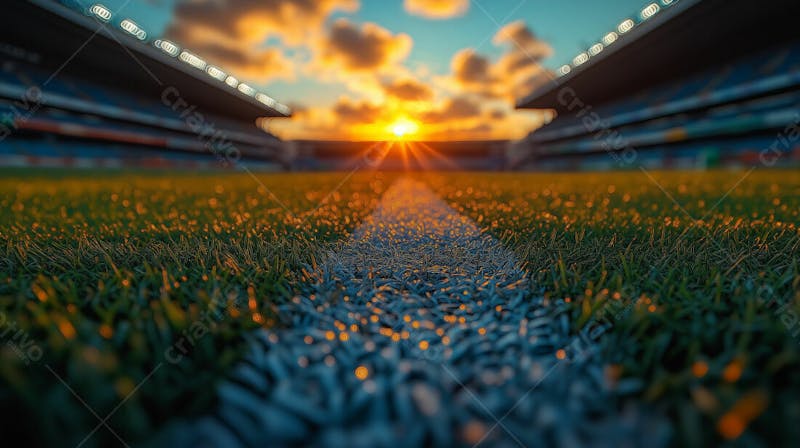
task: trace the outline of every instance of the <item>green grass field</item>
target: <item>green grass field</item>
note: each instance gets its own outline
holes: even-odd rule
[[[92,173],[77,176],[63,173],[39,172],[26,175],[8,175],[0,183],[0,205],[5,211],[0,222],[0,336],[4,342],[0,356],[0,398],[5,416],[26,413],[19,426],[3,429],[42,436],[41,443],[76,446],[99,422],[48,369],[56,372],[99,414],[106,415],[161,363],[161,367],[114,415],[109,423],[126,440],[142,440],[171,417],[190,414],[210,408],[214,383],[243,354],[245,334],[259,326],[273,326],[273,305],[289,298],[292,283],[304,264],[312,264],[319,251],[346,235],[373,207],[388,184],[377,177],[353,178],[330,195],[344,175],[293,176],[283,175],[264,176],[261,185],[249,176],[171,175]],[[88,445],[119,442],[102,428]]]
[[[180,175],[48,172],[5,172],[0,186],[0,334],[0,401],[3,413],[22,423],[2,431],[41,436],[40,442],[76,446],[99,422],[56,377],[56,373],[103,418],[124,400],[108,422],[126,441],[142,441],[175,416],[197,414],[213,404],[213,385],[242,354],[248,332],[260,326],[276,325],[272,306],[288,299],[305,266],[312,266],[317,256],[344,238],[369,213],[396,174],[358,173],[337,188],[345,173],[260,175],[260,183],[245,175]],[[745,172],[686,173],[682,172],[587,174],[418,174],[443,198],[513,249],[526,264],[538,293],[570,300],[576,329],[601,320],[609,327],[600,340],[606,363],[605,374],[623,396],[652,403],[672,416],[678,442],[699,445],[722,441],[784,443],[798,439],[800,411],[800,349],[800,230],[800,172],[756,170],[737,185]],[[115,443],[116,438],[102,427],[84,446]]]
[[[800,171],[756,171],[696,173],[665,172],[652,174],[652,179],[644,172],[558,175],[459,175],[437,180],[439,193],[516,251],[546,296],[571,299],[574,320],[580,328],[595,320],[612,326],[600,340],[607,364],[606,377],[620,385],[620,392],[651,402],[668,413],[674,423],[680,445],[707,446],[728,439],[750,446],[757,442],[783,446],[800,438],[800,379],[796,374],[800,366]]]

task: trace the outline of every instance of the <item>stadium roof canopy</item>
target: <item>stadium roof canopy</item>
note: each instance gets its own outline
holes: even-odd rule
[[[160,98],[167,87],[177,88],[182,98],[199,111],[250,121],[260,117],[288,117],[290,109],[245,84],[227,84],[221,70],[217,73],[221,79],[215,78],[211,73],[165,51],[117,29],[117,25],[83,15],[52,1],[42,0],[13,0],[3,6],[5,13],[0,15],[4,41],[37,55],[37,63],[55,71],[75,75],[92,82],[138,92],[149,97]]]
[[[565,105],[559,103],[559,93],[564,88],[571,88],[585,105],[596,105],[705,70],[718,66],[754,51],[797,37],[797,19],[800,15],[800,1],[794,0],[755,1],[751,0],[664,0],[647,5],[639,15],[638,20],[622,21],[618,29],[610,32],[609,40],[603,39],[560,70],[560,76],[540,87],[517,104],[517,108],[553,109],[563,113]]]

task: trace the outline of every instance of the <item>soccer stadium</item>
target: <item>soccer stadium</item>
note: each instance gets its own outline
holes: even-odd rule
[[[540,447],[796,446],[800,440],[800,114],[800,3],[795,1],[707,0],[317,0],[7,0],[0,15],[0,402],[1,438],[10,446],[85,447]]]

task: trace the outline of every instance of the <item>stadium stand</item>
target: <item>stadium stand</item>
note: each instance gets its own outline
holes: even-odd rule
[[[79,1],[12,0],[4,4],[0,22],[3,31],[0,40],[0,166],[45,166],[179,168],[229,168],[239,164],[258,170],[284,169],[290,166],[293,158],[292,148],[258,126],[264,119],[289,117],[290,110],[270,97],[227,74],[173,43],[148,38],[142,28],[125,26],[125,17],[116,17],[100,4],[86,5]]]
[[[800,11],[800,2],[779,0],[769,2],[697,0],[662,0],[645,6],[634,19],[629,17],[569,64],[560,68],[557,77],[518,103],[518,108],[555,109],[556,118],[509,147],[507,157],[510,167],[541,170],[604,169],[637,166],[674,168],[797,164],[800,158],[800,45],[794,21]]]
[[[293,142],[296,158],[295,167],[304,170],[351,170],[360,166],[379,167],[383,170],[435,170],[439,171],[458,170],[499,171],[505,167],[505,151],[508,141],[504,140],[474,141],[415,141],[411,142],[321,141],[300,140]],[[378,157],[379,161],[372,162],[372,157]],[[390,147],[390,151],[384,150]]]

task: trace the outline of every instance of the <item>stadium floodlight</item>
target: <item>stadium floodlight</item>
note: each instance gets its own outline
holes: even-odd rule
[[[591,56],[595,56],[601,52],[603,51],[604,47],[602,43],[596,43],[589,48],[589,53]]]
[[[618,25],[617,29],[621,35],[631,30],[635,26],[635,22],[631,19],[626,19]]]
[[[558,69],[559,76],[560,74],[562,76],[568,74],[571,70],[571,66],[567,64],[566,64],[562,66]]]
[[[225,81],[227,76],[227,74],[220,69],[214,66],[209,65],[206,69],[206,72],[212,77],[220,81]]]
[[[573,65],[578,66],[588,61],[589,59],[589,55],[585,52],[583,52],[579,54],[573,59]]]
[[[617,33],[612,31],[605,35],[602,40],[604,45],[606,46],[610,45],[615,42],[618,38],[618,34]]]
[[[244,83],[240,83],[238,86],[238,90],[246,95],[251,96],[255,96],[256,92],[256,90],[252,87]]]
[[[167,40],[163,40],[159,39],[154,41],[153,45],[171,56],[176,57],[180,52],[180,48],[175,44]]]
[[[287,106],[277,102],[274,108],[283,114],[287,115],[291,114],[291,110],[292,109]]]
[[[235,88],[237,87],[239,83],[238,79],[233,76],[228,75],[224,82],[231,87]]]
[[[147,35],[145,31],[140,27],[136,23],[129,19],[125,19],[120,23],[120,27],[125,31],[140,40],[145,40]]]
[[[647,20],[657,14],[660,10],[660,6],[656,3],[651,3],[641,10],[640,15],[643,20]]]
[[[274,99],[267,95],[259,92],[255,96],[256,99],[260,102],[270,107],[274,108],[278,104],[277,103]]]
[[[201,70],[204,70],[207,64],[205,60],[189,52],[184,50],[180,54],[179,58],[180,60]]]
[[[661,4],[664,6],[669,6],[675,2],[675,0],[661,0]]]
[[[98,19],[104,22],[108,22],[111,19],[112,15],[111,11],[108,8],[101,4],[95,4],[89,8],[89,12]]]

